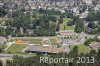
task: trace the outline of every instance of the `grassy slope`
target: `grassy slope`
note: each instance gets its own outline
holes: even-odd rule
[[[84,44],[81,44],[77,45],[70,45],[71,49],[76,46],[78,46],[78,49],[79,53],[84,53],[85,54],[91,51],[90,50],[87,46],[84,45]]]
[[[7,51],[4,52],[10,53],[9,52],[13,54],[14,53],[20,53],[23,49],[27,47],[29,45],[23,44],[13,44],[10,48],[9,47]]]

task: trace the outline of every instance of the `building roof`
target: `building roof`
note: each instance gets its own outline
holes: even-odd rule
[[[61,30],[58,32],[75,32],[72,30]]]
[[[62,30],[58,32],[60,33],[58,34],[63,35],[72,35],[77,34],[72,30]]]
[[[30,51],[39,52],[52,53],[56,53],[65,52],[65,49],[64,48],[60,48],[50,47],[36,46],[33,45],[29,46],[24,50],[26,51]]]
[[[39,49],[39,47],[32,45],[30,47],[29,45],[26,49],[26,50],[35,51],[39,51],[38,47]]]
[[[100,47],[100,43],[95,43],[97,44],[89,44],[90,47],[94,49],[99,48]]]

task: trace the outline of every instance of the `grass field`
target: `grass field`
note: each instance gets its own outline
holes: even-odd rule
[[[22,50],[28,46],[29,45],[23,44],[14,44],[10,47],[9,47],[7,51],[4,52],[8,53],[12,53],[10,54],[16,53],[14,54],[18,53],[21,53]]]
[[[70,45],[71,49],[76,46],[78,46],[78,52],[80,53],[84,53],[85,54],[91,51],[90,50],[87,46],[86,46],[83,44],[80,44],[76,45]]]
[[[53,45],[57,45],[58,44],[56,39],[50,39],[51,44]]]
[[[63,22],[64,23],[60,24],[60,30],[64,30],[64,24],[65,26],[65,30],[73,30],[73,27],[71,26],[67,26],[67,23],[69,19],[65,18],[64,17]]]
[[[0,47],[1,48],[3,49],[7,47],[6,44],[1,44]]]
[[[42,44],[42,39],[31,39],[28,41],[32,44]]]

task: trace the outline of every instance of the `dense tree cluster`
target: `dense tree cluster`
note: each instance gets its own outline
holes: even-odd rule
[[[80,19],[79,16],[76,16],[72,13],[74,12],[69,9],[69,11],[64,12],[66,13],[61,13],[60,11],[56,11],[52,9],[53,10],[48,10],[48,8],[45,10],[41,8],[40,9],[29,11],[31,10],[26,11],[21,9],[17,9],[11,12],[8,12],[7,17],[10,18],[5,21],[7,28],[3,29],[5,30],[0,29],[0,34],[6,36],[10,34],[14,36],[17,36],[15,35],[20,36],[54,36],[56,35],[56,31],[59,31],[60,25],[61,24],[62,24],[64,20],[63,18],[67,18],[66,17],[70,19],[64,26],[64,31],[66,27],[66,25],[68,26],[72,26],[74,27],[74,31],[78,33],[85,32],[91,34],[99,34],[100,32],[100,28],[99,30],[100,26],[99,27],[100,19],[100,14],[99,10],[98,12],[95,12],[91,11],[88,15],[85,20],[87,21],[84,21],[84,19]],[[87,9],[87,5],[85,4],[79,7],[83,9],[80,10],[80,13],[82,13]],[[0,13],[3,12],[2,15],[3,13],[5,17],[6,14],[6,11],[3,9],[0,10],[1,11]],[[88,21],[88,23],[89,21],[88,26],[83,25]],[[94,21],[97,21],[98,19],[98,24],[94,23]],[[21,27],[22,29],[22,30],[20,29]],[[89,28],[90,30],[87,29]],[[23,35],[21,34],[24,33]],[[21,32],[23,33],[20,33]]]
[[[91,42],[96,41],[96,42],[100,42],[100,40],[97,38],[91,38],[87,39],[84,43],[87,47],[90,43],[91,45]]]
[[[86,18],[86,21],[93,21],[100,20],[100,12],[99,11],[97,12],[90,12]]]
[[[80,20],[76,22],[75,27],[75,32],[80,33],[84,31],[84,26],[82,21]]]
[[[41,8],[40,7],[39,12],[40,14],[44,14],[53,15],[60,15],[63,14],[59,11],[56,11],[52,9],[53,10],[44,10]]]
[[[99,30],[100,26],[100,12],[99,11],[95,12],[91,11],[93,12],[90,12],[86,18],[86,20],[88,24],[86,28],[86,33],[93,34],[100,34],[100,28]]]
[[[6,26],[8,26],[8,28],[6,28],[5,31],[6,35],[12,34],[12,35],[16,36],[17,33],[17,36],[24,36],[20,34],[22,33],[19,32],[23,32],[19,29],[22,28],[24,35],[27,35],[28,37],[28,32],[27,34],[28,30],[29,30],[33,31],[30,33],[34,36],[54,36],[55,34],[56,29],[57,27],[56,28],[57,24],[56,26],[57,18],[51,15],[46,14],[48,13],[41,14],[43,15],[36,16],[33,12],[33,15],[35,15],[34,18],[31,18],[31,16],[30,12],[24,12],[21,10],[15,10],[17,11],[13,11],[12,14],[12,19],[10,20],[6,20]],[[14,31],[14,34],[10,33],[13,31]],[[6,29],[9,31],[7,33]],[[11,29],[11,28],[15,28],[16,29]]]
[[[0,7],[0,17],[4,17],[7,13],[6,10]]]

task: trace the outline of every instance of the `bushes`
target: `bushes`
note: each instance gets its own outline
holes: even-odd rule
[[[0,48],[0,52],[1,54],[3,50]]]
[[[2,17],[6,15],[8,13],[2,8],[0,8],[0,17]]]
[[[87,39],[84,43],[87,47],[91,42],[96,41],[96,42],[100,42],[100,40],[97,38],[91,38]]]

